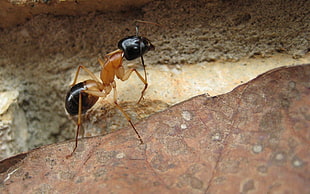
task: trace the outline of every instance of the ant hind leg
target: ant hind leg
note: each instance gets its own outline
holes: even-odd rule
[[[82,118],[81,120],[82,114],[82,96],[80,92],[79,95],[78,110],[78,116],[77,127],[75,141],[75,146],[72,152],[70,152],[72,153],[66,156],[67,159],[73,156],[73,155],[77,148],[78,142],[78,138],[80,130],[80,129],[82,122]]]

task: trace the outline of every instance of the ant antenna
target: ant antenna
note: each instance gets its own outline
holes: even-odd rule
[[[153,22],[141,20],[135,20],[135,24],[137,25],[137,23],[141,23],[150,24],[154,25],[161,26],[160,24]]]
[[[141,98],[138,100],[138,104],[142,99],[143,97],[143,93],[146,89],[148,87],[147,80],[146,68],[144,62],[143,56],[141,54],[140,59],[141,57],[141,62],[143,67],[144,75],[144,79],[146,83],[143,91],[142,92]],[[142,20],[135,20],[136,34],[137,38],[139,35],[139,25],[138,25],[139,23],[150,24],[160,26],[162,25],[156,23]],[[142,53],[142,44],[140,44],[140,53]],[[141,40],[140,41],[141,43]]]
[[[140,35],[139,34],[139,26],[137,22],[135,23],[136,31],[136,36]]]
[[[150,24],[154,25],[161,26],[160,24],[148,21],[140,20],[135,20],[136,32],[136,36],[140,35],[139,34],[139,27],[138,23]]]

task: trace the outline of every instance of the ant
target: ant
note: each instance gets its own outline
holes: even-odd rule
[[[148,85],[143,55],[149,51],[154,50],[155,48],[148,39],[139,35],[139,28],[138,23],[148,23],[157,25],[159,24],[138,20],[135,21],[136,31],[136,35],[124,38],[118,42],[118,49],[105,55],[104,60],[99,56],[98,61],[102,69],[100,75],[100,80],[89,70],[85,66],[81,65],[78,68],[70,90],[67,94],[65,102],[65,107],[67,111],[71,116],[78,115],[76,136],[75,141],[75,146],[71,154],[66,157],[71,157],[77,148],[79,131],[82,123],[81,119],[81,115],[86,112],[98,101],[99,97],[105,98],[111,91],[113,89],[114,94],[113,99],[116,106],[123,114],[134,130],[138,137],[142,145],[143,141],[142,139],[132,122],[130,118],[120,105],[117,102],[117,97],[115,77],[125,82],[130,76],[133,71],[144,84],[144,88],[141,93],[141,97],[139,98],[138,103],[140,102]],[[144,77],[135,69],[133,68],[126,71],[125,70],[122,64],[124,58],[128,60],[133,60],[140,57],[144,72]],[[82,82],[76,83],[81,68],[92,78]]]

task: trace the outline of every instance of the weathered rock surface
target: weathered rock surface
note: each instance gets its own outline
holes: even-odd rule
[[[309,149],[310,139],[310,65],[294,66],[281,68],[268,72],[226,94],[214,97],[202,95],[193,98],[152,116],[136,125],[145,143],[141,145],[130,127],[102,137],[89,138],[81,140],[76,153],[69,159],[64,158],[72,150],[73,142],[67,142],[43,147],[0,162],[1,181],[0,193],[29,193],[42,192],[65,193],[105,193],[109,192],[132,193],[181,193],[246,193],[251,191],[259,193],[310,193],[310,153]]]
[[[28,127],[27,128],[27,123],[24,111],[18,106],[17,100],[19,95],[19,91],[8,91],[0,93],[0,158],[3,159],[16,154],[27,150],[27,141],[28,135],[27,131]]]

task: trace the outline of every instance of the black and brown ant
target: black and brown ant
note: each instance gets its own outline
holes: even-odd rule
[[[76,136],[75,141],[75,146],[72,152],[68,157],[72,156],[76,149],[78,144],[78,139],[81,123],[82,125],[81,115],[86,112],[98,101],[99,97],[105,98],[111,91],[113,89],[114,94],[113,99],[116,106],[124,115],[136,133],[142,145],[143,141],[127,113],[123,109],[117,102],[117,97],[115,77],[125,82],[130,76],[133,71],[144,84],[144,88],[141,93],[138,103],[140,102],[148,85],[143,55],[149,51],[155,49],[155,48],[148,39],[139,35],[139,28],[138,23],[151,23],[138,20],[136,23],[136,35],[125,38],[118,42],[118,49],[104,56],[104,60],[99,56],[98,61],[102,68],[100,75],[100,80],[89,70],[85,66],[81,65],[78,68],[70,90],[67,94],[65,102],[65,107],[67,111],[71,116],[78,115]],[[126,71],[123,66],[123,58],[131,61],[140,57],[144,72],[144,77],[135,69],[133,68]],[[82,82],[76,83],[81,68],[92,78]]]

